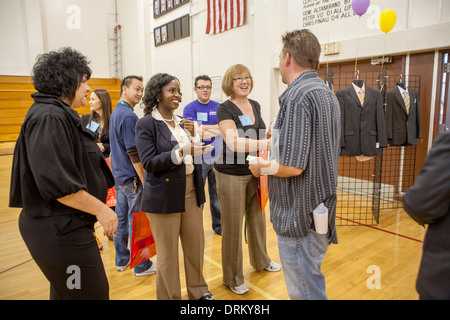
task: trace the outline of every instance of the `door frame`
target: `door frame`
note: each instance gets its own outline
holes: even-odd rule
[[[436,97],[434,118],[433,129],[433,142],[439,133],[440,121],[440,112],[442,92],[442,83],[445,76],[446,82],[446,89],[443,95],[444,97],[444,106],[447,106],[447,108],[444,107],[443,114],[444,120],[448,116],[447,114],[449,106],[449,102],[450,80],[450,72],[444,72],[444,56],[446,53],[450,57],[450,49],[447,49],[439,51],[438,56],[437,86],[436,91]],[[447,123],[447,127],[450,127],[450,123]],[[450,65],[450,58],[447,63]]]

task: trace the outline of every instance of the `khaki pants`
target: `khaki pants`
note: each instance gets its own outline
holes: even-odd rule
[[[251,202],[250,210],[246,219],[248,247],[251,266],[257,270],[261,270],[268,266],[271,261],[266,249],[266,225],[265,214],[261,214],[258,198],[255,194],[257,186],[257,180],[253,175],[237,176],[225,174],[219,172],[215,169],[217,191],[222,211],[221,213],[222,225],[222,257],[223,279],[224,284],[228,286],[238,286],[244,284],[243,268],[242,235],[243,221],[245,217],[248,206]]]
[[[188,296],[190,300],[198,300],[209,290],[203,275],[204,236],[202,212],[202,208],[198,207],[196,197],[192,174],[186,176],[186,203],[185,212],[169,214],[165,214],[147,213],[151,226],[156,245],[157,255],[156,292],[156,296],[158,300],[181,300],[181,295],[178,248],[180,239],[184,257],[186,284]]]

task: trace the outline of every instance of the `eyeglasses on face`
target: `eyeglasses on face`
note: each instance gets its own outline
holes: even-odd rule
[[[199,87],[195,87],[199,90],[206,90],[204,89],[209,90],[213,89],[212,88],[211,86],[197,86]]]
[[[241,83],[245,80],[247,82],[248,82],[252,81],[252,77],[251,76],[248,76],[244,77],[237,77],[233,79],[235,81],[239,83]]]

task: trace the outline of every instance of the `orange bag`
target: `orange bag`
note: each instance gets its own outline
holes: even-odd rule
[[[152,233],[149,220],[145,212],[140,211],[133,214],[133,218],[131,247],[130,268],[133,268],[147,260],[156,255],[156,245]]]
[[[114,187],[108,189],[107,197],[106,201],[106,205],[111,208],[116,206],[116,198],[115,191]]]
[[[269,199],[268,184],[268,177],[269,176],[265,175],[258,178],[258,183],[257,194],[259,201],[261,209],[261,213],[263,213],[265,209],[267,203]],[[265,150],[259,152],[259,156],[263,159],[267,160],[268,158],[268,152]]]
[[[106,201],[106,205],[109,207],[115,207],[116,205],[116,196],[114,187],[112,187],[108,189],[107,197]],[[105,158],[105,160],[111,171],[111,158],[109,157],[107,158]]]

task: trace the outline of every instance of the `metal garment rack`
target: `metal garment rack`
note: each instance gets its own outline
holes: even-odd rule
[[[416,145],[410,146],[391,146],[383,149],[382,155],[371,157],[341,156],[339,164],[338,179],[338,199],[336,217],[336,224],[342,226],[379,225],[382,212],[386,210],[403,207],[403,199],[404,191],[414,184],[416,159]],[[335,73],[326,67],[324,80],[335,93],[351,84],[355,80],[362,80],[365,85],[379,90],[382,96],[385,110],[386,106],[386,95],[388,90],[394,87],[400,82],[405,82],[407,86],[420,94],[420,76],[389,75],[384,73],[370,71],[344,72]]]
[[[108,39],[112,44],[114,51],[114,64],[111,64],[110,67],[113,66],[114,68],[114,76],[117,78],[122,79],[123,74],[122,61],[123,61],[122,56],[122,35],[121,30],[122,28],[120,24],[118,24],[118,9],[117,0],[114,0],[114,12],[108,14],[114,17],[115,21],[114,32],[113,36]]]

